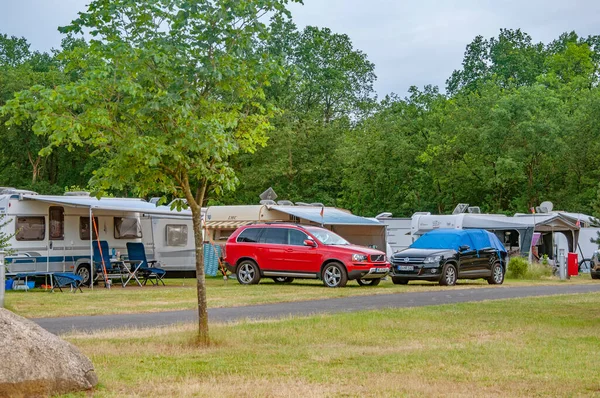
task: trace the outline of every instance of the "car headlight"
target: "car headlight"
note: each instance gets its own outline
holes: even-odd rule
[[[429,257],[425,258],[424,263],[426,264],[430,264],[439,262],[441,258],[441,256],[436,256],[434,257]]]
[[[368,256],[367,255],[359,254],[353,254],[352,257],[352,261],[355,262],[364,262],[366,261]]]

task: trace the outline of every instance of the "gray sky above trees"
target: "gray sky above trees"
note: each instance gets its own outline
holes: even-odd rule
[[[444,88],[446,80],[454,69],[459,68],[466,45],[478,34],[486,37],[497,36],[500,28],[520,28],[531,35],[535,41],[549,42],[563,32],[574,30],[580,35],[600,34],[600,0],[427,0],[411,1],[389,0],[304,0],[305,6],[291,5],[294,19],[299,28],[309,25],[331,28],[334,32],[348,34],[357,48],[368,54],[369,59],[375,63],[378,80],[375,87],[380,97],[392,92],[405,95],[410,85],[434,84]],[[83,11],[89,0],[0,0],[0,33],[26,37],[33,49],[45,51],[59,46],[61,37],[57,30],[58,26],[66,25],[75,18],[78,11]]]

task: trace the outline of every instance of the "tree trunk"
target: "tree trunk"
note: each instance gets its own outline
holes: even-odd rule
[[[199,327],[198,334],[198,343],[201,345],[210,345],[208,326],[208,321],[207,304],[204,266],[203,251],[203,243],[201,219],[201,206],[192,206],[193,225],[195,245],[196,261],[197,290],[198,306]]]
[[[201,207],[205,190],[205,186],[197,192],[199,196],[195,198],[191,190],[187,176],[184,176],[184,190],[188,204],[192,212],[196,260],[197,292],[199,330],[198,328],[197,342],[199,345],[206,346],[210,345],[208,322],[207,304],[204,265],[203,252],[202,220],[201,219]]]

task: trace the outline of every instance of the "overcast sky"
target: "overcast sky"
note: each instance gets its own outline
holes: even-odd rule
[[[348,34],[357,48],[368,54],[369,59],[375,63],[378,78],[375,88],[380,96],[393,92],[404,95],[411,85],[422,86],[426,84],[445,86],[445,81],[452,71],[460,67],[466,45],[477,35],[488,37],[497,36],[500,28],[520,28],[531,35],[535,41],[549,42],[563,32],[575,30],[580,35],[600,34],[600,0],[421,0],[413,1],[391,0],[304,0],[304,6],[296,5],[291,6],[295,21],[299,28],[309,25],[331,28],[334,32]],[[59,47],[61,38],[56,27],[68,24],[90,0],[0,0],[0,33],[26,37],[34,50],[46,50]]]

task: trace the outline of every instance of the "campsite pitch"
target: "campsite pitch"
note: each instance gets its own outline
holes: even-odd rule
[[[194,325],[154,329],[105,331],[100,333],[71,335],[66,337],[93,360],[100,378],[100,385],[94,395],[100,397],[132,396],[240,396],[244,397],[339,396],[487,396],[506,397],[554,396],[559,397],[600,395],[600,383],[590,371],[600,368],[600,342],[597,337],[600,321],[597,312],[600,293],[532,298],[405,309],[362,312],[211,326],[212,346],[203,350],[193,345]]]

